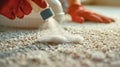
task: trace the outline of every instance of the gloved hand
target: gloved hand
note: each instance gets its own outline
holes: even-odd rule
[[[27,15],[31,13],[32,9],[31,5],[29,4],[28,0],[0,0],[0,14],[10,19],[15,19],[16,17],[21,18],[25,17],[23,16],[26,15]],[[34,2],[39,6],[42,8],[44,8],[48,5],[47,4],[44,0],[31,0]]]
[[[24,15],[28,15],[31,11],[32,9],[31,5],[26,1],[28,0],[0,0],[0,14],[1,14],[10,19],[15,19],[16,17],[21,18],[25,17],[24,16]]]
[[[81,5],[75,4],[73,4],[69,6],[68,10],[68,14],[70,14],[72,18],[72,20],[76,22],[81,23],[85,20],[96,22],[98,22],[109,23],[115,21],[111,18],[110,18],[103,16],[91,11],[86,9]]]
[[[31,0],[34,2],[40,7],[42,8],[46,8],[47,6],[47,4],[45,0]]]

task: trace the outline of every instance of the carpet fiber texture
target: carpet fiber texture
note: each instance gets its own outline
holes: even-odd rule
[[[116,19],[116,22],[114,23],[109,24],[99,23],[86,22],[82,24],[72,23],[63,23],[62,25],[65,30],[73,34],[83,35],[81,36],[83,36],[85,40],[81,43],[67,43],[57,44],[41,43],[36,41],[37,37],[43,36],[41,34],[42,31],[38,30],[11,30],[7,28],[1,27],[0,30],[0,67],[120,67],[120,22],[120,8],[114,7],[102,7],[96,6],[98,7],[93,6],[89,6],[86,8],[91,9],[99,13],[107,16],[112,17]]]

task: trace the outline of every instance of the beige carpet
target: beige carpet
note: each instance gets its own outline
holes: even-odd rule
[[[114,23],[109,24],[95,23],[86,22],[82,24],[70,23],[66,23],[62,24],[66,31],[69,31],[70,33],[82,35],[85,39],[84,42],[77,44],[79,43],[72,43],[56,44],[52,44],[36,42],[36,40],[38,36],[42,36],[41,33],[41,31],[37,30],[10,30],[7,28],[1,26],[0,31],[0,67],[120,67],[120,22],[120,8],[112,7],[113,8],[107,7],[90,7],[89,5],[88,9],[92,9],[95,11],[104,15],[112,17],[116,19],[116,22]]]

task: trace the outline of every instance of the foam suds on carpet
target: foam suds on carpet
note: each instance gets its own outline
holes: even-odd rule
[[[36,41],[37,37],[42,36],[42,33],[45,31],[35,30],[5,30],[0,31],[0,66],[5,67],[120,67],[120,22],[119,24],[120,20],[119,19],[120,15],[117,15],[117,17],[115,16],[112,17],[116,18],[116,22],[114,23],[109,24],[95,23],[91,23],[87,22],[82,24],[70,23],[66,23],[62,24],[63,28],[65,28],[65,30],[73,34],[77,34],[81,35],[86,39],[81,43],[69,43],[57,44],[41,43]],[[100,7],[96,7],[96,9],[100,9]],[[111,16],[109,15],[107,14],[107,16]],[[110,9],[109,9],[107,10],[112,10]],[[90,8],[92,8],[91,6]],[[6,27],[5,29],[7,29]],[[102,13],[102,10],[101,11]],[[103,13],[104,15],[104,12]]]

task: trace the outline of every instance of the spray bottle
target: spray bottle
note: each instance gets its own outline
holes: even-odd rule
[[[55,19],[59,22],[67,21],[71,20],[71,17],[68,15],[66,15],[63,9],[61,2],[58,0],[47,0],[48,3],[51,8],[52,8],[55,15],[54,18]]]

